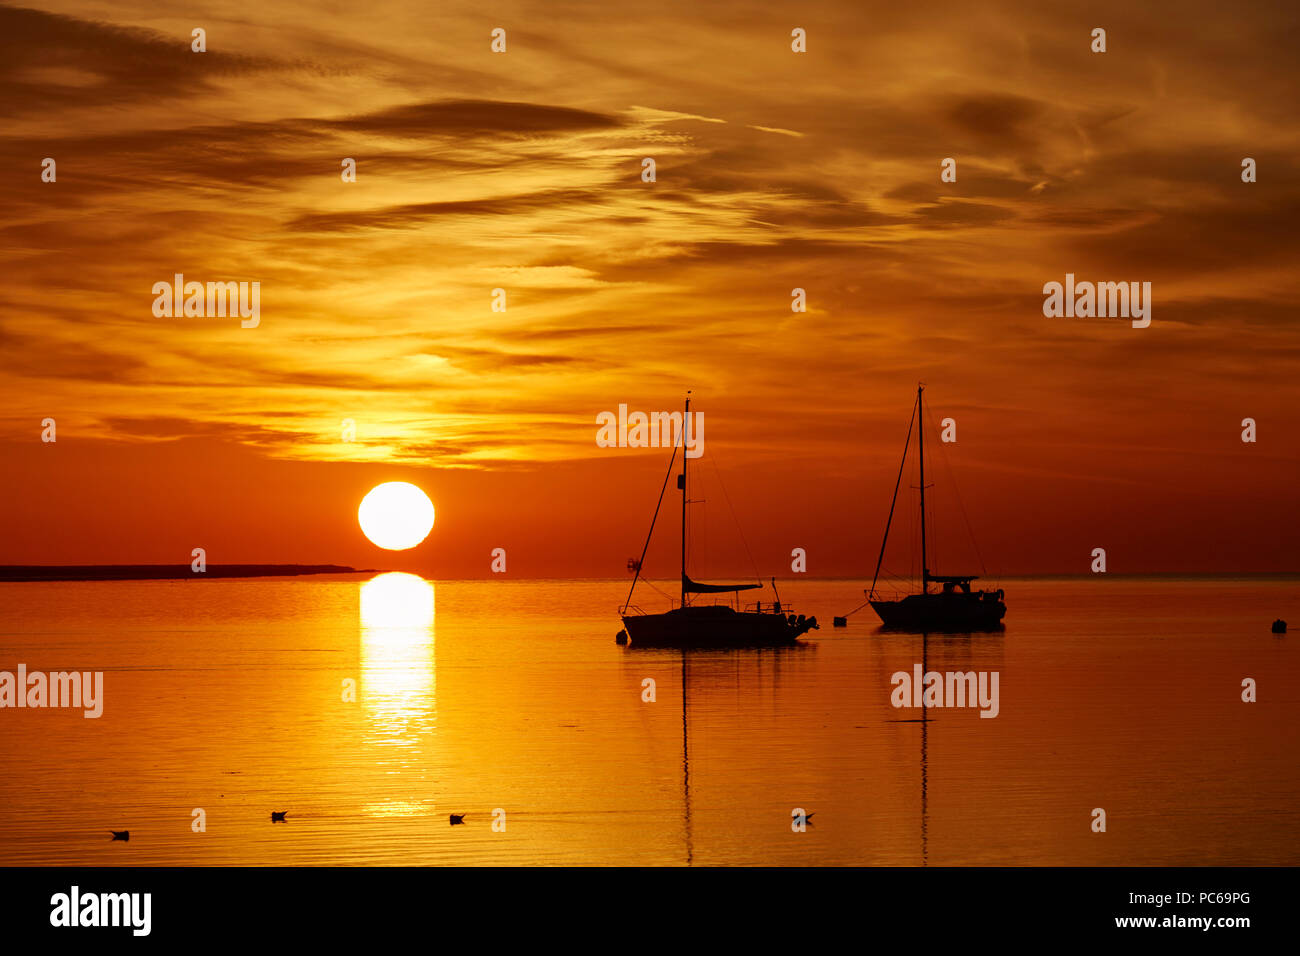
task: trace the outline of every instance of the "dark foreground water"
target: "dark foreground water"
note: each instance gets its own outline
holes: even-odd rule
[[[389,574],[376,578],[0,584],[0,671],[104,671],[104,715],[86,720],[80,710],[0,709],[0,864],[1296,864],[1300,858],[1300,634],[1272,636],[1268,624],[1280,615],[1300,627],[1298,581],[1121,579],[1003,581],[1010,609],[1005,634],[973,637],[882,635],[868,609],[837,630],[829,619],[861,602],[860,583],[810,580],[782,585],[782,596],[824,623],[795,649],[681,653],[622,648],[613,641],[627,582],[439,581]],[[977,708],[894,708],[891,674],[929,671],[998,673],[998,715],[985,719]],[[816,814],[804,833],[791,830],[795,807]],[[1246,678],[1257,682],[1257,703],[1241,700]],[[1092,830],[1095,808],[1106,811],[1106,832]],[[109,830],[126,830],[130,843],[110,842]],[[286,823],[270,823],[271,810],[288,810]],[[467,813],[465,826],[449,826],[452,813]]]

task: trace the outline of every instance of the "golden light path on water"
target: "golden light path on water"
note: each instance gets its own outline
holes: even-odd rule
[[[418,766],[436,731],[435,592],[433,584],[413,574],[394,572],[382,574],[360,585],[360,672],[359,699],[367,718],[366,743],[374,748],[376,768],[393,775]],[[432,804],[404,801],[367,805],[362,811],[374,816],[405,816],[429,813]]]

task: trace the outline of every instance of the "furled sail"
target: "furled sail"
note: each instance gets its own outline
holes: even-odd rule
[[[683,590],[687,593],[715,593],[734,592],[762,588],[761,583],[749,584],[703,584],[694,582],[684,572],[682,576]]]

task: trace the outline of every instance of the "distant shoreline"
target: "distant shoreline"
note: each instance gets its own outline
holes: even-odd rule
[[[330,565],[256,564],[208,565],[204,572],[195,572],[189,564],[170,565],[0,566],[0,582],[168,580],[215,578],[240,578],[338,574],[377,573],[375,569],[358,569],[347,566]]]

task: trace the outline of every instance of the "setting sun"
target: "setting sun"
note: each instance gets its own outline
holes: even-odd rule
[[[418,487],[408,482],[387,482],[374,487],[363,499],[358,510],[358,519],[365,536],[377,546],[390,550],[406,550],[414,547],[423,541],[432,528],[435,518],[434,507],[427,495]]]

